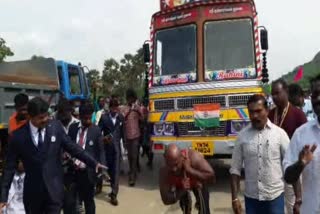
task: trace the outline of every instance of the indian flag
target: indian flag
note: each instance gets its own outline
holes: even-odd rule
[[[195,126],[198,127],[202,128],[219,127],[220,123],[220,104],[197,104],[199,105],[194,105],[193,110],[194,108],[194,114]]]

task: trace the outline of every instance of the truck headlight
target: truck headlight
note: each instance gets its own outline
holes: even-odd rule
[[[165,123],[164,126],[164,134],[168,136],[170,136],[174,135],[174,124],[172,123]]]
[[[170,136],[174,135],[174,124],[172,123],[155,123],[153,127],[154,134],[157,136]]]
[[[231,121],[231,134],[236,134],[238,133],[245,127],[249,124],[249,121]]]

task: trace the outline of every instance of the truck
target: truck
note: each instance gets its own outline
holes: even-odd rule
[[[88,99],[90,96],[87,80],[83,67],[63,61],[50,58],[41,58],[43,57],[34,59],[22,61],[6,62],[0,63],[0,137],[2,149],[6,143],[8,135],[8,122],[9,118],[15,110],[13,99],[19,93],[24,93],[28,95],[30,99],[36,96],[40,96],[50,102],[50,106],[53,107],[57,104],[59,97],[62,96],[71,101],[79,101]]]
[[[154,153],[163,153],[168,144],[175,143],[180,149],[191,148],[200,152],[207,157],[215,157],[226,158],[231,157],[236,141],[237,135],[244,127],[250,123],[247,105],[248,98],[254,94],[263,94],[263,84],[268,82],[268,74],[266,57],[268,48],[268,33],[266,29],[258,25],[257,11],[253,0],[160,0],[160,6],[161,10],[152,16],[151,27],[151,38],[144,46],[146,54],[145,59],[149,66],[148,77],[149,112],[148,121],[150,127],[150,139]],[[195,125],[194,109],[195,105],[212,103],[219,105],[219,125],[215,127],[203,128]]]

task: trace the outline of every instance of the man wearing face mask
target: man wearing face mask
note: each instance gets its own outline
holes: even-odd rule
[[[111,180],[111,186],[112,190],[109,195],[110,201],[112,205],[117,206],[118,202],[117,197],[119,189],[119,184],[120,162],[121,152],[120,143],[121,139],[124,140],[124,118],[119,112],[119,102],[115,99],[111,99],[109,103],[109,113],[102,115],[99,125],[105,137],[104,138],[106,158],[107,165],[109,169],[109,173]]]

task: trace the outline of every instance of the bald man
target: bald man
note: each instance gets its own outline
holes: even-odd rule
[[[181,150],[174,144],[170,144],[167,149],[164,156],[166,165],[160,169],[159,178],[159,184],[161,197],[164,204],[169,205],[173,204],[179,201],[181,209],[182,209],[184,214],[190,214],[192,208],[190,191],[193,191],[197,200],[196,205],[199,211],[199,214],[210,214],[209,201],[209,193],[206,187],[206,184],[215,180],[214,170],[212,168],[200,153],[190,149]]]

